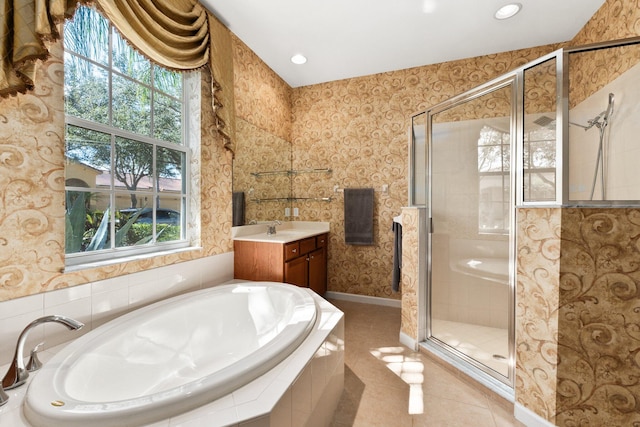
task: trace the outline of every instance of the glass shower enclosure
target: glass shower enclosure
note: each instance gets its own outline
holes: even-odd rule
[[[424,346],[461,368],[478,374],[491,384],[512,389],[515,378],[515,321],[517,265],[515,257],[517,208],[531,206],[610,206],[636,204],[640,196],[640,178],[633,165],[640,154],[640,144],[635,136],[640,130],[638,120],[623,120],[640,112],[640,38],[569,49],[561,49],[467,92],[412,116],[410,147],[410,177],[409,204],[426,208],[426,229],[427,277],[421,302],[426,312]]]

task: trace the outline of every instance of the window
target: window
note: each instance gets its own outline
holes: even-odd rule
[[[510,134],[489,126],[484,126],[480,131],[480,136],[478,140],[479,202],[479,231],[483,233],[507,234],[509,229],[510,209]]]
[[[184,83],[182,74],[168,70],[153,64],[129,46],[108,22],[92,8],[79,7],[73,19],[65,24],[64,34],[66,143],[65,154],[66,211],[65,250],[68,266],[123,256],[188,246],[186,223],[189,196],[188,192],[190,152],[186,140]]]
[[[544,120],[547,116],[543,116],[534,123],[540,126],[529,126],[524,134],[524,148],[523,152],[524,164],[524,180],[523,184],[524,196],[524,200],[529,201],[554,201],[556,198],[556,164],[555,160],[556,152],[556,139],[555,120],[551,121],[544,126],[540,125],[548,120]]]

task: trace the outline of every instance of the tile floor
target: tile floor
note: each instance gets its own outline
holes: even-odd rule
[[[345,313],[345,387],[332,422],[331,427],[359,426],[364,427],[409,427],[413,426],[436,427],[489,427],[524,426],[512,416],[513,410],[506,403],[492,397],[480,387],[469,384],[458,375],[426,355],[412,351],[399,343],[400,309],[340,300],[330,301]]]

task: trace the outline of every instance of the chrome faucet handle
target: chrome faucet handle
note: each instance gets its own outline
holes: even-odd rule
[[[27,371],[32,372],[36,371],[42,367],[42,364],[38,357],[38,352],[42,346],[43,346],[44,342],[41,342],[32,349],[30,353],[30,358],[26,366]]]
[[[77,330],[82,328],[84,324],[66,316],[58,315],[50,315],[38,318],[25,327],[19,336],[14,355],[13,360],[1,382],[4,389],[9,390],[17,387],[25,383],[29,375],[29,371],[25,367],[23,354],[27,337],[30,331],[35,327],[41,324],[51,322],[59,323],[65,326],[70,330]]]

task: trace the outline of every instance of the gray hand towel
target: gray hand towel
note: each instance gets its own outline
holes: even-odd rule
[[[373,217],[374,205],[374,188],[351,188],[353,189],[344,188],[344,213],[345,243],[352,245],[374,245]]]
[[[232,226],[239,226],[244,225],[245,221],[245,207],[244,192],[232,192]]]
[[[392,226],[392,230],[394,234],[394,245],[393,260],[392,283],[392,289],[394,292],[398,292],[400,288],[401,276],[402,244],[402,226],[400,223],[393,221]]]

